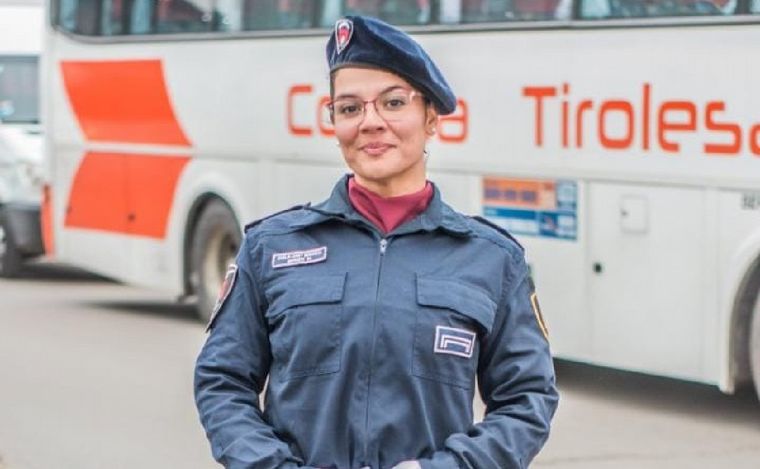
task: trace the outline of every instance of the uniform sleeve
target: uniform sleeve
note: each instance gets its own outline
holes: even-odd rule
[[[478,378],[481,395],[486,405],[486,414],[483,422],[472,426],[468,432],[451,435],[445,442],[445,449],[434,453],[430,459],[420,461],[423,469],[465,468],[480,469],[526,469],[548,438],[550,423],[558,403],[553,365],[543,323],[534,295],[533,286],[523,256],[512,265],[513,273],[508,279],[493,330],[481,349]]]
[[[211,445],[214,458],[228,469],[291,468],[301,467],[302,461],[291,452],[289,445],[279,439],[272,427],[264,420],[259,404],[259,396],[269,371],[271,356],[267,327],[261,305],[263,305],[249,254],[250,244],[247,240],[243,245],[237,259],[237,275],[231,290],[212,323],[210,334],[198,357],[195,370],[195,398],[201,421]]]

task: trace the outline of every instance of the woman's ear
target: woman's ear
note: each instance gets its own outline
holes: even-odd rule
[[[426,110],[425,133],[430,137],[434,136],[437,130],[439,120],[439,116],[436,110],[432,105],[428,105]]]

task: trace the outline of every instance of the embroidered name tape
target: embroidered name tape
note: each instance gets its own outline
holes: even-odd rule
[[[468,358],[472,357],[476,338],[476,333],[467,330],[443,326],[437,326],[435,340],[434,349],[434,353],[449,354]]]
[[[311,264],[325,261],[327,258],[327,246],[322,246],[314,249],[299,251],[295,251],[273,254],[272,259],[272,268],[280,268],[298,265]]]

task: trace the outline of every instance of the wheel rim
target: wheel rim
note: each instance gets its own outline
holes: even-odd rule
[[[224,279],[228,265],[234,262],[235,255],[237,248],[236,241],[232,235],[222,228],[216,230],[210,239],[202,262],[203,276],[203,286],[210,301],[213,301],[216,297]]]

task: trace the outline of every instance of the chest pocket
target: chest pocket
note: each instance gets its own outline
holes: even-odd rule
[[[273,379],[286,380],[297,378],[338,372],[341,366],[342,304],[345,282],[345,274],[314,277],[315,276],[298,276],[277,281],[266,293],[271,303],[266,315],[270,330],[270,341],[273,357]]]
[[[472,387],[477,368],[480,346],[480,337],[489,333],[492,329],[495,316],[496,305],[486,293],[474,287],[450,280],[433,279],[418,276],[416,281],[418,305],[415,332],[412,371],[413,375],[468,389]]]

